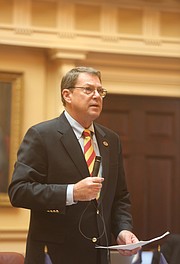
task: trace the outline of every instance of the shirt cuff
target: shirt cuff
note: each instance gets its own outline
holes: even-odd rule
[[[66,205],[68,206],[69,205],[76,204],[76,202],[74,202],[73,197],[73,190],[74,184],[68,184],[67,188],[66,197]]]

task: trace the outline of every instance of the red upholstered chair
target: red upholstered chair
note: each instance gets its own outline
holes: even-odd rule
[[[15,252],[0,252],[0,264],[24,264],[24,256],[22,254]]]

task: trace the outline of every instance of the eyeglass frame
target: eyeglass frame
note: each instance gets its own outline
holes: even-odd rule
[[[105,88],[101,87],[100,87],[96,89],[89,87],[84,87],[77,86],[73,87],[69,87],[68,89],[80,89],[84,90],[83,92],[88,95],[92,95],[93,94],[94,96],[95,91],[97,91],[99,95],[103,98],[105,98],[105,97],[107,94],[107,90]],[[101,94],[102,91],[102,96]]]

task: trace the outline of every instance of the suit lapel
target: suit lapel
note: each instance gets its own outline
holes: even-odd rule
[[[64,115],[65,114],[62,114],[59,119],[58,130],[59,133],[60,131],[61,137],[60,139],[70,157],[79,171],[82,179],[83,178],[88,177],[89,173],[84,156],[80,145],[70,125]]]
[[[78,170],[81,178],[89,177],[89,173],[87,165],[80,145],[71,127],[64,114],[62,114],[59,118],[58,126],[57,129],[58,131],[61,135],[60,139],[71,159],[74,163]],[[97,124],[94,124],[96,137],[97,139],[99,150],[102,157],[102,175],[104,178],[103,186],[101,192],[100,197],[98,200],[98,204],[100,203],[106,190],[107,186],[107,181],[109,169],[109,143],[105,133]]]

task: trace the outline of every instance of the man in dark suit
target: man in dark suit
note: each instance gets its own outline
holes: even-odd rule
[[[44,250],[46,246],[53,264],[107,264],[109,260],[108,251],[104,249],[97,249],[95,244],[107,246],[111,243],[111,234],[113,234],[118,244],[136,243],[138,240],[132,232],[132,219],[130,211],[130,202],[124,173],[122,157],[122,150],[118,135],[93,121],[101,114],[103,99],[107,92],[102,86],[100,72],[88,67],[77,67],[68,72],[61,80],[61,92],[62,100],[65,110],[58,118],[38,124],[30,128],[25,136],[18,152],[18,156],[9,190],[9,196],[13,206],[30,209],[31,213],[25,261],[26,264],[39,264],[44,263]],[[85,129],[90,129],[92,137],[92,144],[97,155],[102,157],[99,173],[91,178],[83,152],[83,138],[82,133]],[[121,250],[120,253],[127,256],[137,253],[138,249],[130,251]]]

